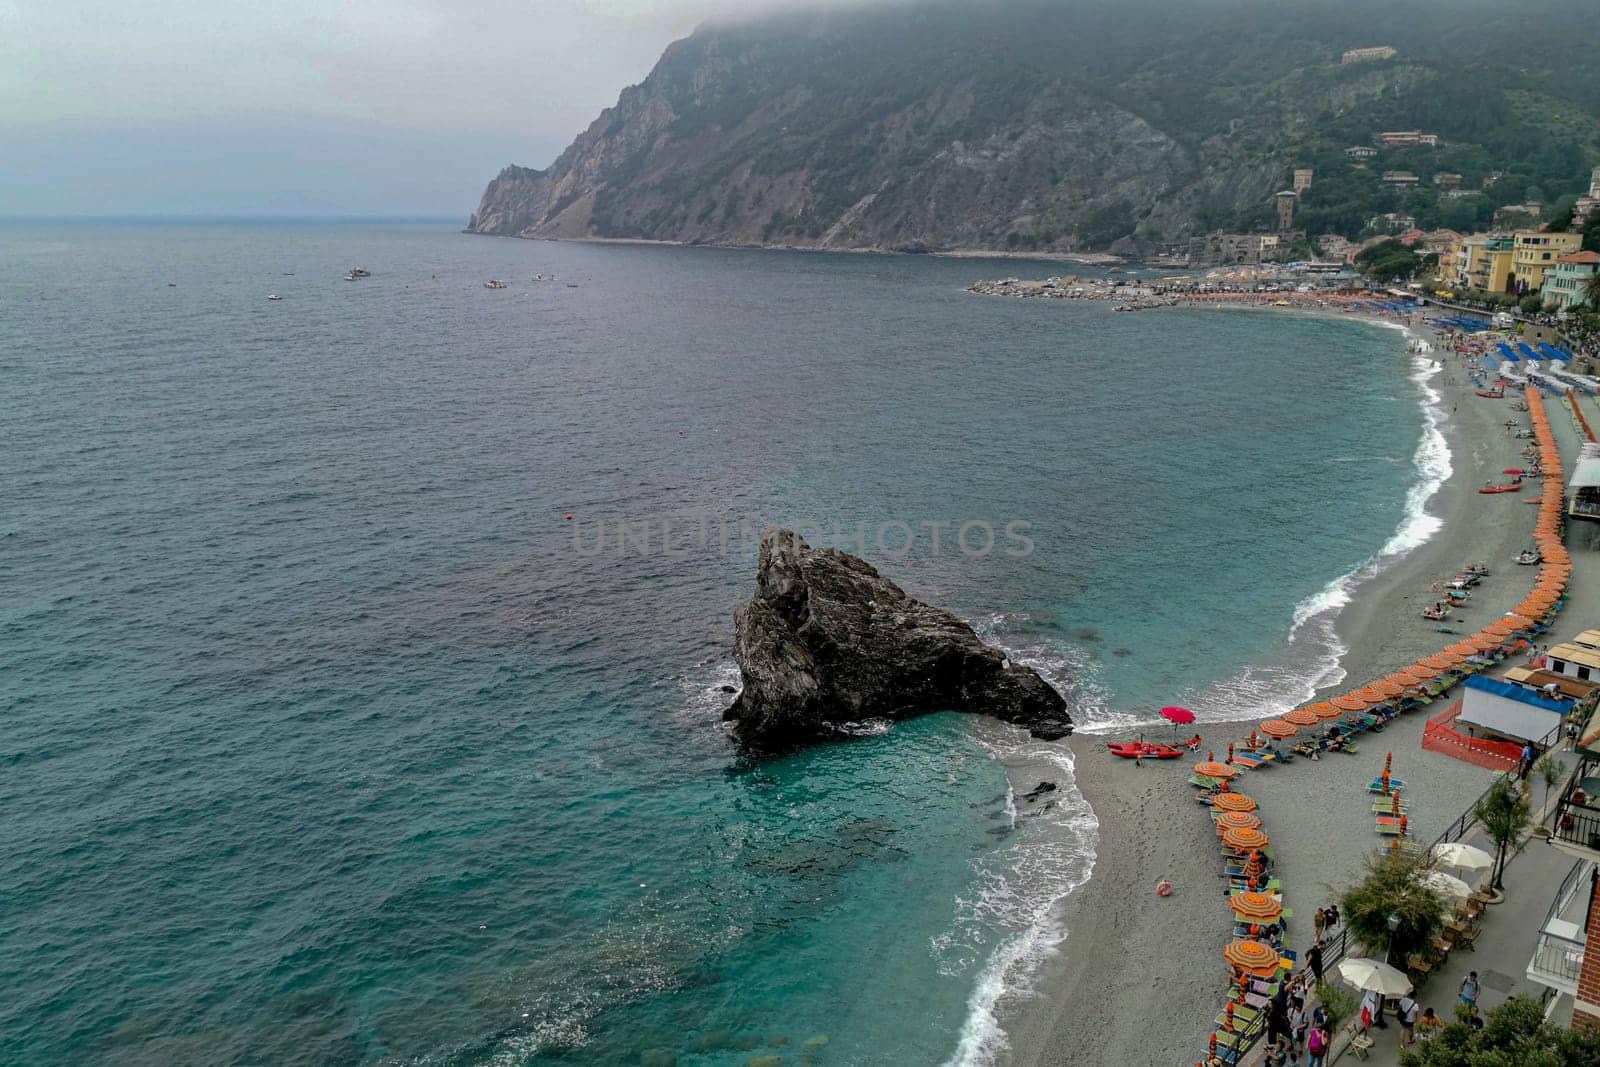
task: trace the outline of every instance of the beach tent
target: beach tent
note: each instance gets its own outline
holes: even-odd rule
[[[1474,674],[1463,682],[1463,701],[1458,723],[1499,737],[1520,741],[1535,741],[1543,738],[1559,725],[1561,719],[1574,705],[1569,699],[1551,700],[1535,694],[1524,687]]]
[[[1497,346],[1498,351],[1508,360],[1512,362],[1517,362],[1519,358],[1515,351],[1505,342],[1500,342]]]
[[[1534,360],[1541,358],[1524,342],[1518,342],[1516,346],[1517,351],[1523,356],[1529,359]]]

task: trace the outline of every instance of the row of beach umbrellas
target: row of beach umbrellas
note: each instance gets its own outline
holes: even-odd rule
[[[1450,646],[1378,681],[1262,722],[1257,729],[1269,738],[1286,739],[1295,736],[1299,729],[1389,703],[1415,687],[1425,685],[1448,673],[1467,673],[1465,666],[1471,659],[1494,652],[1537,625],[1559,605],[1572,571],[1571,560],[1560,534],[1564,471],[1539,390],[1531,387],[1527,390],[1528,406],[1544,473],[1534,539],[1542,560],[1534,588],[1513,611]]]

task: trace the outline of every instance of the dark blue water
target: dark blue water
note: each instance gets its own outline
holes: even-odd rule
[[[1043,272],[1017,263],[561,244],[462,237],[443,225],[12,225],[0,231],[0,1029],[0,1061],[11,1063],[741,1064],[759,1055],[820,1064],[982,1062],[999,1043],[988,1008],[1060,933],[1051,906],[1086,874],[1095,824],[1072,790],[1047,818],[1017,822],[1001,759],[1029,750],[1071,777],[1068,757],[954,713],[768,763],[742,760],[720,730],[734,607],[753,585],[753,529],[776,520],[842,536],[915,594],[956,609],[1063,687],[1088,722],[1112,725],[1179,698],[1216,717],[1299,688],[1331,663],[1331,649],[1288,637],[1297,613],[1380,549],[1404,521],[1422,425],[1399,334],[1338,321],[1210,310],[1115,316],[1106,307],[978,298],[960,290],[977,277]],[[1270,667],[1272,693],[1235,685],[1250,664]]]

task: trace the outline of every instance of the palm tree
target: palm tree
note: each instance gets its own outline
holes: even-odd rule
[[[1529,802],[1514,785],[1510,779],[1500,779],[1476,806],[1474,814],[1496,847],[1492,887],[1497,890],[1503,890],[1503,873],[1510,853],[1521,841],[1526,834],[1530,817]]]
[[[1590,276],[1584,284],[1583,289],[1585,301],[1591,309],[1600,310],[1600,271]]]

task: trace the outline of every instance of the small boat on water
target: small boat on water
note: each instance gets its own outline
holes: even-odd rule
[[[284,298],[278,294],[272,293],[267,295],[266,299],[269,301],[280,301]]]
[[[347,271],[345,275],[345,280],[351,281],[366,278],[371,276],[371,272],[363,268],[355,267]]]
[[[503,281],[492,279],[483,283],[484,288],[489,289],[505,289],[506,285]]]

